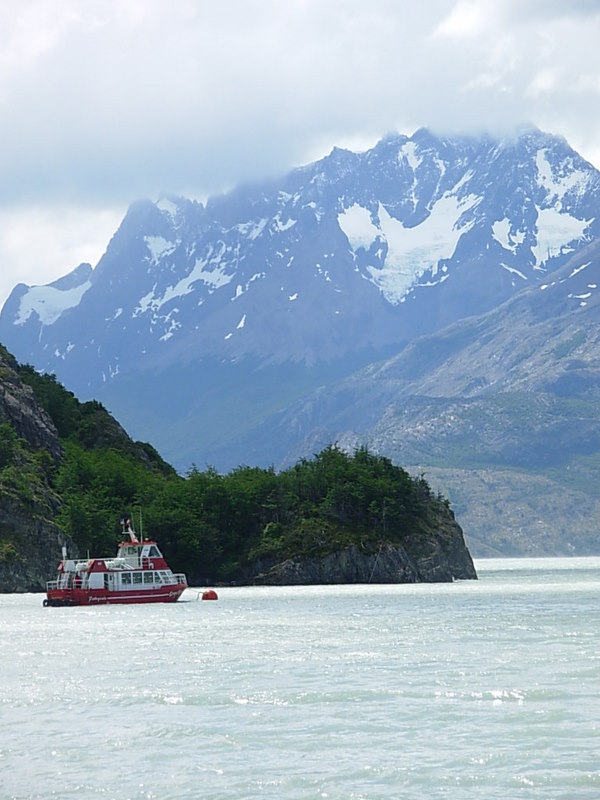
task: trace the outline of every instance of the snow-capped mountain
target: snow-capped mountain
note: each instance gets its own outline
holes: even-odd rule
[[[325,158],[268,183],[243,187],[202,204],[179,198],[137,202],[130,209],[96,268],[84,264],[51,286],[16,286],[0,315],[0,339],[18,359],[50,372],[82,398],[100,398],[135,437],[151,440],[171,462],[183,467],[208,460],[222,468],[253,461],[253,452],[236,451],[236,442],[270,415],[318,386],[397,352],[420,336],[431,334],[463,318],[488,312],[526,287],[546,285],[570,256],[600,237],[600,174],[559,138],[532,129],[509,141],[484,138],[440,138],[422,129],[411,137],[390,135],[364,154],[335,149]]]

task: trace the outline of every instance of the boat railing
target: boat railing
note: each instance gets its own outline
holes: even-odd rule
[[[162,574],[162,583],[166,585],[183,584],[188,585],[186,575],[182,573],[176,574],[170,573],[172,574]],[[73,586],[67,585],[59,579],[46,582],[46,591],[73,589]]]
[[[56,580],[48,581],[46,584],[46,591],[53,591],[60,590],[61,592],[70,591],[76,588],[82,587],[80,581],[73,582],[62,579],[58,579]]]

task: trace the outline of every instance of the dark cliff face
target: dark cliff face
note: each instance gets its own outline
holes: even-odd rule
[[[293,558],[280,563],[256,563],[252,582],[259,585],[360,584],[365,583],[385,584],[450,582],[461,579],[477,579],[477,575],[461,529],[454,519],[453,513],[439,502],[432,501],[427,529],[406,537],[403,543],[382,542],[378,548],[366,551],[354,545],[320,558]]]
[[[42,501],[31,506],[22,502],[17,498],[0,494],[0,593],[9,592],[24,592],[44,590],[48,579],[54,576],[60,558],[63,544],[68,546],[70,554],[74,552],[73,544],[48,517],[49,507]],[[10,545],[3,544],[1,540],[5,538],[11,541]]]
[[[27,479],[19,480],[27,465],[18,451],[11,462],[0,466],[9,468],[0,470],[0,592],[37,591],[45,588],[45,583],[55,572],[63,544],[68,544],[71,552],[75,549],[53,522],[60,504],[59,498],[43,480],[31,485]],[[25,452],[33,457],[35,453],[47,453],[46,458],[58,465],[62,454],[57,431],[48,414],[37,404],[32,389],[22,382],[16,370],[18,365],[4,349],[0,346],[0,425],[7,425],[24,444]],[[2,436],[8,436],[5,428]]]
[[[14,358],[0,345],[0,423],[9,423],[18,436],[25,440],[32,449],[44,448],[50,453],[57,464],[61,459],[61,450],[58,433],[50,417],[44,409],[36,402],[32,388],[22,381],[17,372],[18,365]]]

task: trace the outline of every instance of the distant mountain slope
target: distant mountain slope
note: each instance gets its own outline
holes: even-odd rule
[[[451,497],[474,552],[543,553],[600,552],[600,329],[599,325],[600,243],[594,243],[580,252],[552,276],[551,282],[527,289],[487,314],[463,320],[437,333],[412,342],[398,356],[365,369],[327,389],[323,389],[267,422],[274,439],[280,442],[283,462],[328,440],[349,448],[365,443],[417,471],[425,470],[431,481]]]
[[[512,139],[439,137],[424,129],[409,137],[391,135],[363,154],[334,149],[330,155],[276,180],[240,188],[202,204],[177,197],[133,204],[97,266],[84,265],[48,287],[16,286],[0,315],[0,338],[21,360],[53,373],[82,398],[99,398],[135,437],[150,441],[180,470],[209,463],[224,471],[240,464],[284,464],[336,440],[349,444],[366,441],[400,463],[445,470],[474,468],[550,470],[569,452],[595,448],[595,355],[597,244],[600,238],[600,174],[559,138],[531,129]]]

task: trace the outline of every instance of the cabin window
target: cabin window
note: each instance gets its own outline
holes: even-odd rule
[[[145,572],[144,575],[144,582],[145,584],[149,584],[154,582],[153,579],[154,576],[152,572]]]
[[[123,585],[127,584],[128,585],[132,584],[131,583],[131,573],[126,572],[121,574],[121,581]]]
[[[157,547],[154,545],[152,545],[149,550],[149,557],[151,558],[156,557],[160,557],[160,554]]]
[[[132,573],[132,582],[135,584],[141,584],[143,581],[143,577],[141,572],[136,572]]]

